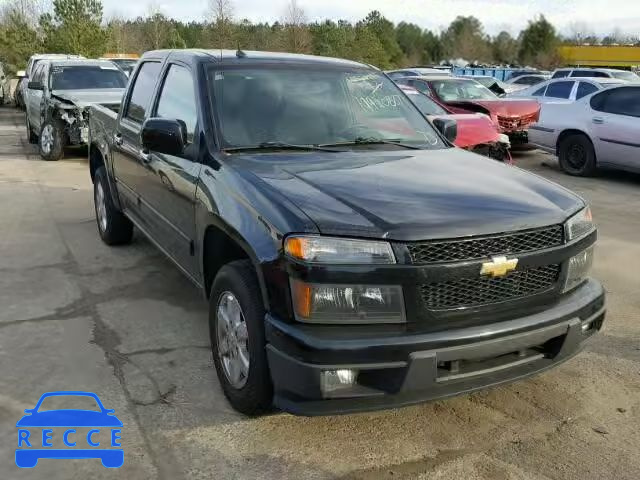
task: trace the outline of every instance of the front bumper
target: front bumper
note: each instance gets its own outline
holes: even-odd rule
[[[270,315],[266,317],[267,352],[274,388],[276,406],[291,413],[303,415],[340,414],[402,406],[461,394],[521,379],[551,368],[578,353],[586,340],[601,329],[605,314],[604,290],[596,280],[589,280],[546,310],[527,316],[495,323],[430,333],[373,334],[351,327],[323,329],[316,326],[299,325],[282,322]],[[340,398],[328,397],[321,389],[321,371],[337,369],[356,369],[359,373],[356,383],[348,390],[340,391]]]

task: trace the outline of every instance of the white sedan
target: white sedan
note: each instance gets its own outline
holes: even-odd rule
[[[560,101],[542,104],[539,122],[529,127],[529,141],[540,148],[558,156],[561,168],[570,175],[588,176],[594,174],[598,166],[640,172],[640,85],[628,84],[595,92],[574,102]]]
[[[536,99],[541,103],[555,102],[559,100],[575,101],[604,88],[620,85],[627,83],[623,80],[612,78],[577,78],[573,79],[563,78],[552,79],[524,89],[508,94],[509,97],[524,97]]]

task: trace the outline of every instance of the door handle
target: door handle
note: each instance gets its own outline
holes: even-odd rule
[[[605,122],[603,118],[599,117],[593,117],[592,120],[593,123],[596,124],[604,124]]]
[[[123,138],[121,134],[119,133],[115,133],[114,136],[113,140],[115,145],[118,146],[122,146],[123,144]]]
[[[151,161],[151,155],[147,150],[143,149],[139,151],[140,160],[143,165],[148,165]]]

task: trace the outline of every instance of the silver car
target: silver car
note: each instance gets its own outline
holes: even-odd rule
[[[640,85],[628,84],[595,92],[574,102],[561,101],[542,104],[539,122],[529,127],[529,141],[540,148],[558,156],[561,168],[570,175],[588,176],[594,174],[598,167],[619,169],[640,172]]]
[[[525,97],[535,99],[541,103],[556,102],[560,100],[575,101],[604,88],[620,85],[627,83],[623,80],[612,78],[581,78],[571,79],[561,78],[548,80],[542,83],[508,94],[509,97]]]

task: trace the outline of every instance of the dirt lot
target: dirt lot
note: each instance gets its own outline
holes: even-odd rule
[[[582,193],[591,203],[601,231],[594,274],[607,285],[609,312],[604,331],[582,354],[557,369],[527,381],[445,401],[378,413],[320,418],[301,418],[280,414],[249,420],[233,412],[223,398],[213,368],[207,339],[206,306],[191,284],[140,235],[130,247],[109,249],[98,240],[94,218],[90,180],[85,158],[69,156],[60,162],[43,162],[26,142],[22,114],[4,107],[0,112],[0,408],[0,479],[28,478],[225,479],[631,479],[640,479],[640,192],[640,177],[612,173],[591,179],[570,178],[559,172],[554,158],[537,152],[518,156],[519,165]],[[15,425],[25,408],[32,408],[43,391],[83,390],[96,392],[123,422],[124,467],[116,471],[103,468],[98,460],[42,460],[34,470],[20,470],[13,464],[18,432]]]

